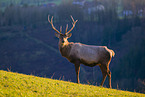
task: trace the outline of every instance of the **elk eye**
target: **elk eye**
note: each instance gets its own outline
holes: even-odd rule
[[[63,37],[66,37],[66,35],[63,35]]]

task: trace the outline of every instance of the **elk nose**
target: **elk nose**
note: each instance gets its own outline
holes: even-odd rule
[[[63,38],[62,41],[63,44],[65,42]]]

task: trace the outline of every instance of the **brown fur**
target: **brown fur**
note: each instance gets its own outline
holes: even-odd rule
[[[64,47],[60,46],[60,51],[62,56],[67,57],[68,57],[72,46],[72,44],[67,44],[69,45],[62,46]]]
[[[98,65],[99,65],[100,68],[102,72],[103,78],[102,82],[101,83],[102,87],[107,75],[109,78],[109,86],[111,89],[111,73],[109,69],[109,65],[112,57],[113,56],[115,55],[114,51],[109,49],[105,46],[95,46],[87,45],[79,43],[71,43],[73,42],[69,43],[68,40],[66,44],[61,42],[58,43],[60,43],[59,46],[60,51],[62,56],[67,58],[71,63],[75,64],[76,71],[77,77],[77,81],[79,84],[79,76],[80,64],[83,64],[87,66],[92,67]],[[96,47],[96,50],[98,50],[96,54],[99,56],[98,59],[96,58],[97,61],[94,60],[94,63],[93,61],[91,62],[87,60],[82,59],[83,57],[82,58],[78,56],[82,54],[81,53],[82,51],[84,54],[85,52],[86,53],[85,51],[87,50],[88,47],[89,49],[89,47],[93,49],[92,52]],[[84,51],[84,53],[83,51],[83,48],[86,48]],[[79,49],[81,49],[81,52],[78,50]],[[58,41],[62,41],[61,39]],[[88,53],[89,55],[89,51]],[[91,56],[87,56],[89,57]],[[66,45],[63,45],[64,44]],[[92,54],[93,56],[93,53]]]

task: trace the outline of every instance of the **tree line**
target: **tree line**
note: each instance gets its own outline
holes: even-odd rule
[[[48,20],[46,19],[48,14],[52,15],[56,17],[56,22],[60,22],[67,21],[70,16],[71,15],[75,17],[82,22],[86,20],[88,21],[100,23],[104,24],[105,23],[110,22],[114,22],[119,18],[138,18],[136,17],[144,18],[145,16],[144,5],[145,7],[145,1],[143,0],[138,1],[136,0],[132,1],[120,0],[107,0],[109,1],[103,0],[102,1],[96,0],[91,1],[93,2],[92,6],[99,6],[94,9],[94,10],[89,6],[87,4],[83,6],[73,4],[72,1],[64,1],[59,5],[56,6],[44,5],[43,4],[38,6],[34,5],[30,5],[26,3],[25,3],[22,5],[18,5],[12,4],[6,7],[4,11],[0,11],[0,20],[1,18],[0,24],[1,26],[6,25],[24,25],[40,23],[44,23]],[[104,7],[104,9],[99,9],[100,6],[99,5],[105,6]],[[90,14],[88,11],[89,7],[92,11]]]

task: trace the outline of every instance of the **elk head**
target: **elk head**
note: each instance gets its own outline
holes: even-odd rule
[[[69,41],[66,40],[71,37],[72,34],[70,32],[74,29],[75,25],[78,20],[74,20],[72,16],[71,15],[72,22],[73,20],[72,25],[73,25],[71,29],[68,31],[67,32],[68,28],[68,23],[66,26],[65,34],[60,33],[62,32],[62,26],[60,26],[60,31],[59,31],[54,27],[53,22],[53,16],[52,16],[50,21],[49,16],[48,14],[48,22],[51,24],[52,28],[58,33],[55,33],[55,36],[58,37],[61,43],[65,43]]]

